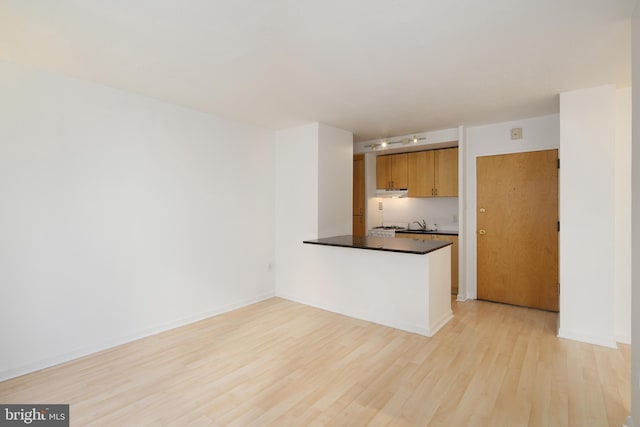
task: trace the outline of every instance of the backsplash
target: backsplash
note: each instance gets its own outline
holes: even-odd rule
[[[384,222],[402,222],[411,223],[417,220],[425,220],[430,225],[437,224],[439,228],[454,229],[458,228],[458,197],[447,197],[445,198],[400,198],[396,199],[388,198],[373,198],[369,199],[368,211],[369,217],[368,223],[369,227],[380,225]],[[383,211],[378,210],[380,201],[383,205]]]

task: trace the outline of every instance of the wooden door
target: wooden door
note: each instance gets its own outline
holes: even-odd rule
[[[364,155],[355,155],[353,162],[353,215],[352,234],[355,236],[366,236],[365,205],[365,174]]]
[[[390,156],[386,155],[387,156],[376,156],[376,189],[386,189],[390,188],[391,180],[391,167]]]
[[[533,152],[482,157],[477,158],[477,262],[478,298],[488,300],[554,311],[558,311],[558,149]]]
[[[352,234],[355,236],[363,237],[366,236],[365,216],[363,215],[353,215]]]
[[[422,151],[407,154],[407,171],[408,179],[407,185],[409,197],[430,197],[433,195],[434,183],[434,151]]]
[[[434,169],[436,196],[443,197],[458,197],[458,148],[435,150],[435,165]]]
[[[364,215],[365,205],[365,176],[364,155],[358,155],[354,156],[353,165],[353,215]]]
[[[407,154],[405,153],[403,154],[398,154],[389,156],[391,164],[391,174],[392,188],[397,189],[406,189],[408,184],[407,181],[408,176],[407,173]]]

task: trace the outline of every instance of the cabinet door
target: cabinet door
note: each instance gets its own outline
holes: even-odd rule
[[[434,176],[435,182],[436,196],[443,197],[458,197],[458,148],[450,148],[452,149],[435,150],[435,172]]]
[[[444,241],[451,241],[453,244],[451,248],[451,293],[457,296],[458,290],[458,236],[444,235],[435,235],[435,240]]]
[[[364,217],[363,215],[353,215],[352,235],[362,237],[366,236],[366,229]]]
[[[376,189],[386,189],[391,188],[391,167],[390,156],[380,156],[376,157]]]
[[[354,157],[353,166],[353,215],[364,215],[365,205],[365,175],[364,158],[361,156],[357,157]]]
[[[407,158],[408,192],[408,197],[432,197],[434,188],[434,151],[423,151],[421,152],[408,153]]]
[[[390,171],[391,169],[391,176],[392,188],[397,189],[405,189],[408,187],[407,178],[408,178],[407,171],[407,156],[409,156],[406,153],[402,154],[398,154],[389,156],[391,164]]]
[[[416,239],[423,240],[433,240],[435,235],[416,233],[417,234],[401,233],[397,233],[396,232],[395,237],[400,238]]]

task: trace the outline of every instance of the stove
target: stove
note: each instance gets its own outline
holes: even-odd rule
[[[395,237],[395,232],[399,230],[405,230],[409,227],[407,223],[396,223],[390,222],[388,223],[383,223],[383,225],[375,227],[369,230],[368,233],[369,236],[382,237]]]

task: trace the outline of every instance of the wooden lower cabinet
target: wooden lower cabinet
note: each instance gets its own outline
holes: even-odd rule
[[[459,282],[458,275],[458,236],[454,235],[434,234],[420,234],[400,233],[396,233],[394,237],[403,238],[409,238],[425,240],[430,240],[449,241],[453,243],[451,250],[451,292],[453,295],[457,295]]]

